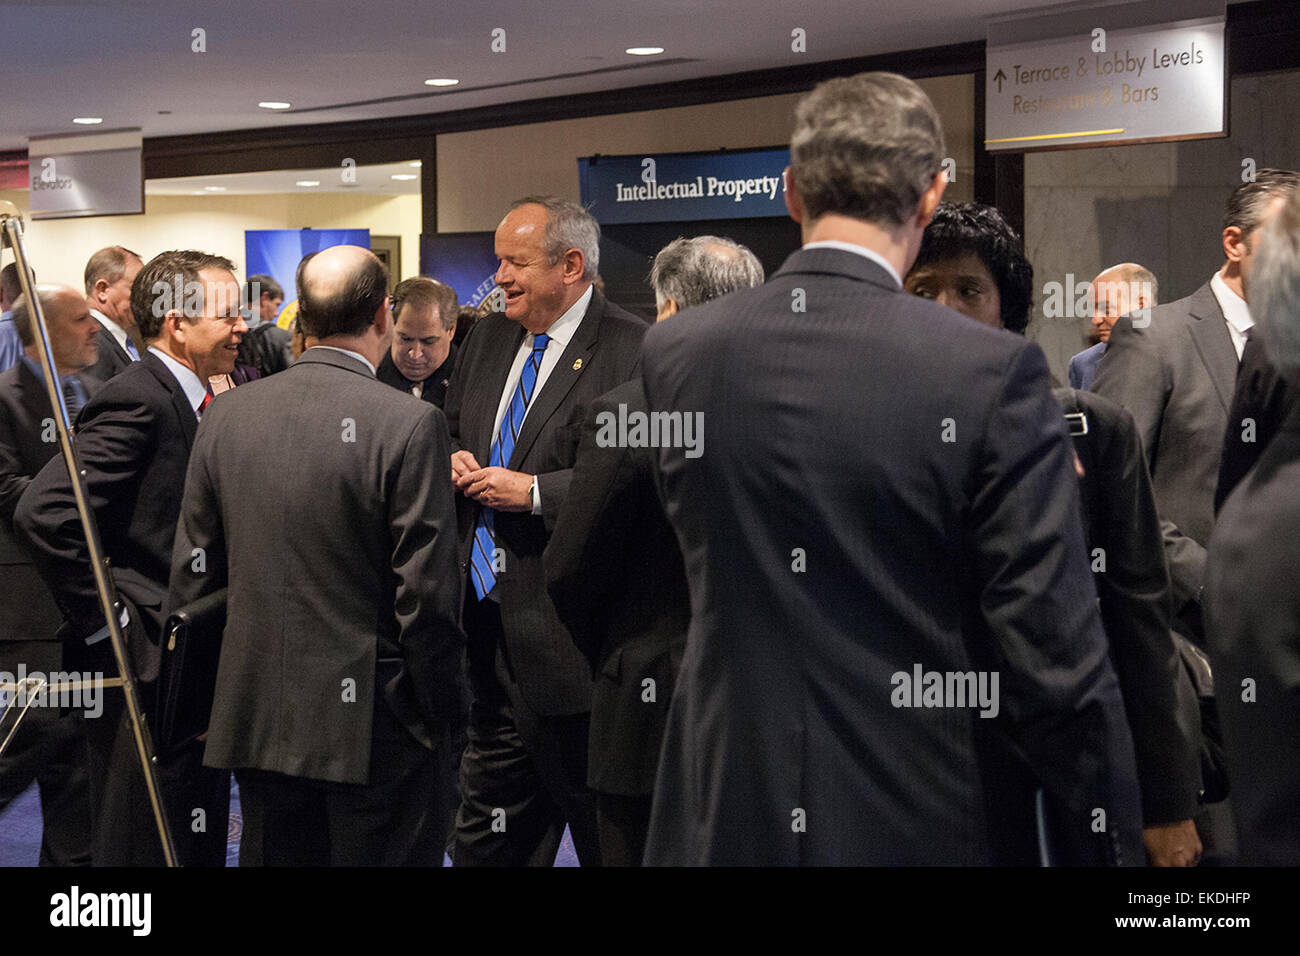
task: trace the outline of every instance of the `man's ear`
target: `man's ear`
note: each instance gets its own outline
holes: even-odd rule
[[[1228,226],[1223,230],[1222,239],[1225,256],[1230,261],[1240,263],[1245,257],[1248,251],[1245,234],[1239,226]]]
[[[372,325],[379,339],[383,340],[389,335],[392,325],[392,316],[387,297],[381,303],[374,316],[372,321]]]
[[[792,166],[787,166],[783,171],[784,200],[788,213],[793,221],[802,224],[804,215],[804,208],[795,183],[795,174]]]
[[[105,301],[106,293],[110,285],[106,279],[100,278],[94,283],[92,294],[96,301],[102,303]]]
[[[159,337],[167,340],[176,339],[183,342],[187,323],[181,310],[171,309],[163,317],[159,332]]]
[[[576,249],[571,249],[566,251],[563,258],[564,267],[563,280],[564,284],[571,284],[580,281],[585,270],[585,258],[582,252]]]
[[[941,170],[934,177],[930,185],[922,196],[917,209],[917,219],[919,227],[923,229],[930,223],[940,202],[947,183],[947,175]]]

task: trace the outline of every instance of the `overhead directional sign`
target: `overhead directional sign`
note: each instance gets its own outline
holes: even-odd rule
[[[136,129],[90,135],[33,137],[29,141],[29,178],[31,219],[38,220],[144,213],[144,200],[141,131]]]
[[[1021,151],[1224,136],[1226,131],[1226,83],[1223,0],[1180,0],[1176,3],[1124,3],[1009,18],[990,24],[986,49],[986,150]],[[1151,22],[1160,16],[1172,17],[1162,22]]]

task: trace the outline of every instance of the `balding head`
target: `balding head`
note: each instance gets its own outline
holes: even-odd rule
[[[38,284],[34,290],[48,329],[50,345],[56,365],[61,375],[72,373],[94,363],[97,358],[97,348],[99,325],[91,318],[85,297],[75,289],[64,285]],[[26,352],[34,358],[38,355],[35,345],[36,332],[25,296],[19,296],[13,307],[13,321]]]
[[[1126,262],[1106,268],[1093,279],[1090,289],[1093,303],[1092,327],[1102,342],[1108,342],[1114,322],[1121,316],[1141,311],[1148,315],[1148,310],[1158,304],[1158,283],[1154,274],[1138,263]]]
[[[299,325],[307,336],[322,340],[337,337],[354,337],[363,335],[382,315],[385,332],[387,327],[387,273],[382,263],[370,251],[356,246],[342,245],[328,248],[312,256],[302,264],[298,275]]]

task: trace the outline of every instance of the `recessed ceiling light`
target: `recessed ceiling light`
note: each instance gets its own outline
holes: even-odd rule
[[[220,186],[209,185],[204,187],[205,191],[212,192],[217,192],[226,191],[228,187]]]
[[[407,164],[409,167],[416,168],[422,168],[422,161],[416,160]]]
[[[625,50],[625,54],[637,56],[647,56],[661,54],[666,51],[661,47],[655,47],[648,46],[644,47],[632,47]]]
[[[72,120],[73,124],[82,125],[97,125],[102,123],[103,119],[100,117],[77,117]]]
[[[420,178],[414,174],[392,174],[391,179],[399,181],[411,181]]]
[[[295,185],[302,187],[314,187],[320,185],[320,181],[316,180],[302,180],[296,181]]]
[[[460,80],[451,78],[433,78],[424,80],[424,85],[435,87],[451,87],[459,84]]]
[[[286,110],[291,108],[291,104],[287,102],[277,101],[263,101],[258,103],[259,108],[271,110]]]

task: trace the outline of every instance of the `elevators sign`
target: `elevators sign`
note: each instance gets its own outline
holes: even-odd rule
[[[29,140],[29,163],[30,211],[32,220],[71,218],[144,213],[144,199],[141,132],[134,130],[87,136],[35,137]]]
[[[986,150],[1012,152],[1214,137],[1227,134],[1224,0],[1178,0],[1092,6],[999,20],[989,24],[986,51]]]

